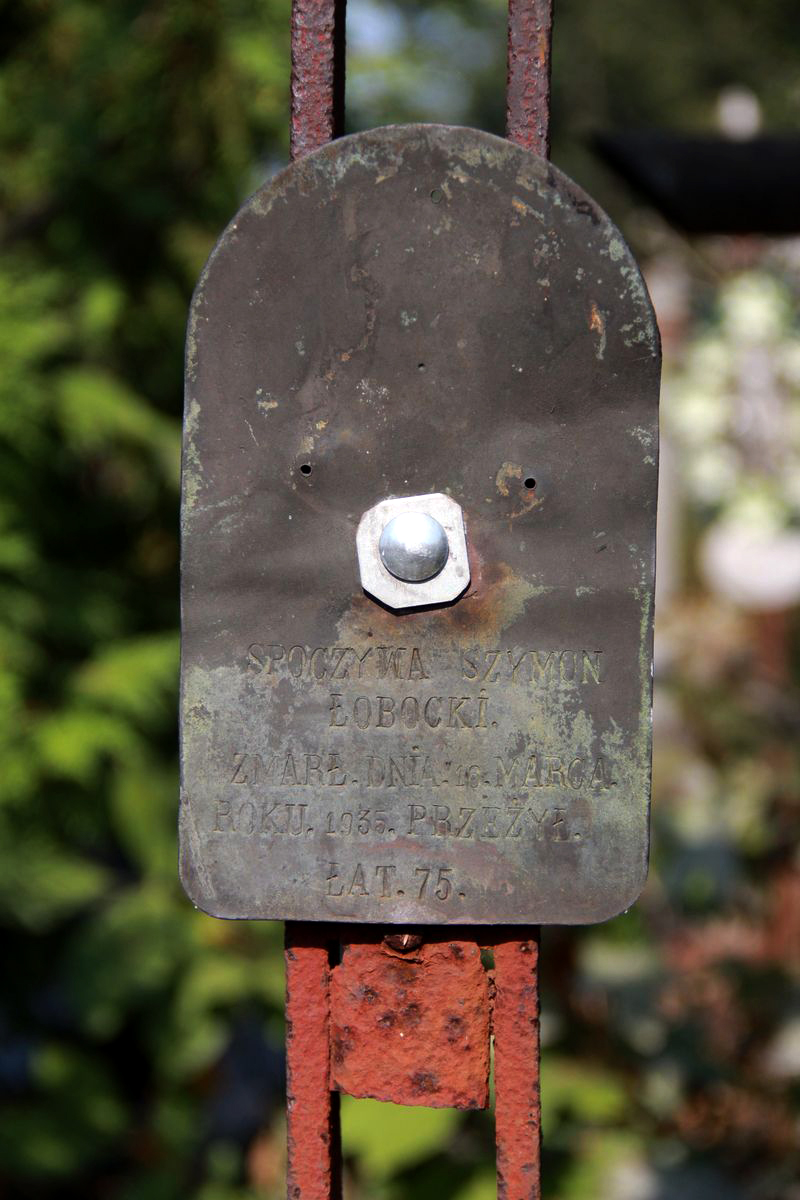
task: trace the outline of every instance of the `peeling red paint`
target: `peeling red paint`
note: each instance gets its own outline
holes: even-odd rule
[[[543,157],[549,157],[551,35],[552,29],[552,0],[509,0],[507,79],[507,138]]]
[[[539,1007],[538,978],[539,932],[519,930],[495,944],[495,992],[493,1022],[495,1053],[494,1065],[498,1187],[498,1200],[540,1200],[541,1113],[539,1071]],[[528,932],[528,937],[520,941],[522,932]]]
[[[426,930],[425,942],[413,952],[397,953],[381,944],[381,930],[367,932],[363,941],[347,943],[341,964],[333,970],[331,985],[331,1086],[345,1093],[403,1104],[466,1109],[485,1108],[488,1102],[489,1044],[489,986],[477,943],[453,938],[446,930]]]

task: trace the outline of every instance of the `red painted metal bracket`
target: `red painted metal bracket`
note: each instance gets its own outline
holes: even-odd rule
[[[388,931],[316,924],[286,923],[288,1196],[292,1200],[337,1200],[342,1191],[337,1092],[410,1104],[480,1109],[488,1102],[489,1038],[494,1037],[498,1196],[503,1200],[540,1200],[540,1149],[538,929]],[[343,132],[345,0],[292,0],[291,159],[311,152]],[[508,31],[507,138],[544,157],[549,154],[551,0],[509,0]],[[486,973],[481,963],[481,948],[494,948],[494,972]]]
[[[427,928],[416,932],[384,931],[379,928],[288,923],[286,941],[287,1001],[288,1196],[293,1200],[336,1200],[341,1183],[336,1101],[339,1092],[407,1105],[476,1109],[488,1106],[490,1036],[494,1039],[495,1101],[498,1195],[503,1200],[540,1200],[540,1149],[538,931],[500,928],[489,930]],[[483,949],[493,950],[494,969],[485,971],[480,956]],[[330,965],[339,948],[341,962]]]

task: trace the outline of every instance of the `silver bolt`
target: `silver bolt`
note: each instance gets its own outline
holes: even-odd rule
[[[411,511],[399,514],[387,523],[382,532],[379,542],[379,550],[382,562],[388,571],[400,581],[417,583],[431,579],[441,571],[448,560],[449,548],[447,535],[441,524],[427,513]]]

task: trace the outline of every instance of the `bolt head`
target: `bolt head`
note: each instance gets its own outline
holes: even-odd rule
[[[398,953],[403,954],[414,952],[422,946],[423,940],[421,934],[406,932],[395,932],[384,935],[383,941],[385,946]]]
[[[381,501],[364,513],[358,527],[356,542],[361,582],[365,591],[384,605],[397,610],[448,603],[458,598],[469,584],[470,574],[463,514],[458,503],[441,492],[393,498]]]
[[[442,570],[449,556],[449,548],[447,536],[441,524],[427,513],[414,511],[399,514],[391,519],[384,528],[379,541],[379,550],[382,561],[391,574],[402,581],[418,583],[435,577]]]

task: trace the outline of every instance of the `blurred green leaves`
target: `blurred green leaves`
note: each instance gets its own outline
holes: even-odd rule
[[[440,1149],[452,1136],[461,1119],[455,1110],[406,1107],[369,1100],[357,1100],[344,1095],[341,1105],[342,1138],[348,1154],[356,1155],[366,1183],[381,1183],[398,1171],[424,1159]]]
[[[286,152],[288,0],[215,0],[164,4],[22,1],[4,14],[4,55],[0,77],[0,359],[0,851],[0,908],[4,985],[0,1009],[0,1189],[6,1195],[100,1196],[112,1178],[115,1195],[173,1198],[200,1193],[224,1142],[235,1166],[226,1186],[235,1191],[251,1129],[215,1117],[237,1087],[221,1065],[238,1021],[255,1020],[262,1039],[280,1037],[282,980],[279,930],[224,927],[193,911],[177,884],[177,520],[183,334],[190,291],[216,236],[272,158]],[[280,1095],[280,1075],[262,1084],[264,1116]]]

